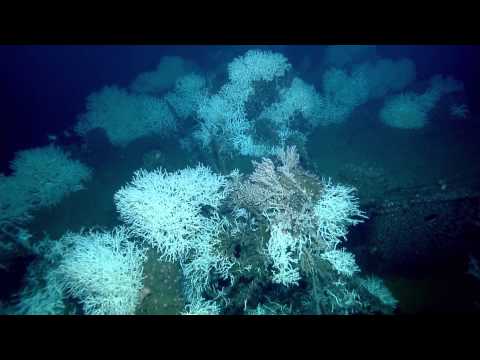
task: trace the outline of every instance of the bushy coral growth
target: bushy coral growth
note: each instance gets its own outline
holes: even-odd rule
[[[142,73],[136,77],[130,86],[130,90],[137,93],[157,94],[168,89],[174,85],[176,80],[182,76],[186,75],[190,70],[191,72],[192,65],[183,58],[175,56],[164,56],[161,60],[154,71]]]
[[[382,122],[389,126],[407,129],[416,129],[424,127],[429,122],[428,114],[437,104],[442,96],[454,92],[462,91],[464,84],[450,77],[444,77],[440,75],[435,75],[430,81],[430,86],[423,94],[411,93],[406,93],[394,96],[386,100],[384,105],[380,112],[380,118]]]
[[[398,306],[398,300],[394,297],[390,291],[385,285],[382,279],[376,276],[370,276],[361,280],[361,285],[366,289],[373,295],[377,297],[382,303],[394,309]]]
[[[253,50],[249,50],[242,56],[235,58],[232,62],[228,64],[228,70],[229,78],[232,83],[243,84],[249,84],[253,82],[262,80],[267,81],[271,81],[275,78],[283,76],[292,66],[282,54],[269,51]]]
[[[266,253],[269,256],[273,263],[273,274],[272,281],[286,286],[297,285],[301,277],[298,268],[298,259],[295,253],[299,242],[290,234],[289,229],[282,228],[282,224],[276,224],[271,227],[270,233],[270,237],[267,243]]]
[[[356,107],[366,102],[369,96],[369,84],[366,76],[363,71],[355,71],[350,73],[344,70],[336,68],[331,68],[324,73],[322,81],[322,94],[320,98],[317,113],[315,118],[313,124],[318,125],[325,125],[342,122],[346,120]]]
[[[89,131],[96,128],[100,128],[104,129],[108,138],[113,145],[124,146],[135,140],[145,136],[154,134],[161,135],[165,135],[170,133],[176,129],[176,122],[168,106],[165,101],[149,95],[128,93],[127,91],[116,86],[107,86],[102,89],[89,95],[87,99],[86,112],[79,116],[79,120],[75,128],[76,133],[84,135]]]
[[[55,205],[69,192],[79,190],[91,176],[91,170],[54,146],[19,152],[12,164],[13,176],[0,176],[0,230],[9,226],[18,243],[37,256],[50,270],[22,290],[11,312],[23,314],[50,314],[66,312],[64,300],[70,296],[81,305],[85,314],[134,314],[142,300],[144,262],[149,246],[157,251],[160,261],[175,262],[180,266],[186,306],[182,314],[218,314],[222,312],[292,313],[292,305],[316,313],[357,313],[365,310],[370,300],[394,309],[398,302],[378,277],[359,278],[360,269],[353,254],[344,247],[349,229],[368,218],[360,208],[355,188],[318,177],[302,168],[298,148],[289,144],[305,141],[307,132],[316,126],[342,123],[361,105],[407,87],[415,78],[415,66],[408,58],[395,61],[384,59],[358,64],[375,51],[375,47],[328,47],[325,64],[332,65],[323,75],[319,92],[290,71],[292,67],[283,54],[251,49],[227,64],[226,82],[220,87],[218,74],[207,78],[192,70],[192,65],[177,57],[164,57],[155,71],[140,74],[127,89],[109,85],[87,97],[86,113],[81,115],[75,129],[82,136],[92,129],[102,128],[112,144],[123,147],[144,136],[170,134],[178,128],[174,116],[195,127],[187,139],[221,154],[237,154],[263,158],[253,162],[254,172],[245,177],[236,170],[227,175],[216,174],[208,167],[201,165],[171,172],[163,168],[135,171],[132,180],[114,194],[114,203],[124,225],[110,231],[67,232],[58,242],[48,238],[34,244],[30,243],[31,233],[18,226],[29,220],[31,211],[41,206]],[[428,122],[428,113],[443,95],[463,89],[463,85],[453,78],[433,77],[429,88],[422,94],[406,93],[388,99],[379,116],[386,125],[405,128],[420,128]],[[270,295],[282,297],[279,304],[269,300]],[[291,303],[283,306],[286,297]]]
[[[192,136],[205,147],[213,145],[221,152],[231,152],[235,151],[247,156],[262,156],[274,153],[276,149],[265,144],[259,143],[254,139],[254,119],[247,119],[246,103],[255,92],[254,83],[259,81],[270,82],[277,78],[282,77],[291,67],[286,58],[281,54],[266,51],[250,50],[242,56],[235,58],[228,66],[229,81],[221,87],[218,93],[207,98],[200,104],[197,114],[200,120],[200,126]]]
[[[355,257],[353,253],[348,252],[343,249],[339,250],[333,249],[335,250],[328,250],[321,254],[321,258],[328,261],[338,273],[346,276],[351,277],[355,273],[361,271],[355,261]]]
[[[11,166],[13,173],[9,176],[0,175],[0,230],[8,226],[20,225],[31,219],[31,211],[42,207],[56,205],[69,193],[83,189],[83,184],[91,178],[92,170],[81,162],[73,159],[59,147],[51,146],[30,149],[17,152]]]
[[[184,259],[192,248],[197,244],[201,237],[210,237],[218,231],[217,221],[212,217],[206,217],[202,215],[202,209],[206,207],[215,211],[227,193],[227,177],[215,174],[207,167],[199,165],[195,168],[188,168],[171,173],[163,169],[155,170],[151,172],[140,170],[136,172],[132,181],[117,192],[114,197],[116,205],[122,219],[131,229],[135,235],[140,236],[160,251],[161,257],[169,261],[175,261]]]
[[[317,107],[318,111],[317,116],[310,118],[309,122],[313,128],[320,125],[325,126],[334,124],[338,124],[344,122],[350,115],[353,110],[352,108],[343,104],[336,102],[331,98],[326,96],[321,95],[318,100],[319,104]]]
[[[185,310],[180,315],[216,315],[220,314],[221,309],[217,302],[211,300],[207,300],[201,297],[197,297],[185,306]]]
[[[434,75],[430,80],[430,87],[422,94],[418,96],[418,100],[425,108],[427,112],[434,108],[442,97],[450,93],[463,91],[464,87],[462,82],[458,81],[451,77],[445,77],[441,75]]]
[[[63,315],[65,312],[64,293],[61,281],[59,275],[54,269],[46,273],[41,285],[37,284],[37,281],[33,279],[36,275],[31,273],[27,274],[27,279],[29,283],[17,296],[18,300],[15,305],[10,308],[8,312],[17,315]],[[36,270],[36,267],[31,268]]]
[[[65,195],[71,192],[82,190],[84,188],[83,183],[91,178],[92,170],[77,160],[70,159],[72,158],[60,148],[52,145],[46,147],[36,148],[21,151],[17,153],[11,164],[14,178],[25,186],[28,185],[28,192],[30,195],[30,202],[39,207],[46,206],[52,206],[58,204]]]
[[[299,157],[294,146],[278,152],[280,163],[277,167],[271,159],[265,159],[260,163],[254,162],[255,170],[247,181],[237,183],[234,194],[236,203],[249,208],[267,220],[270,233],[266,253],[273,265],[273,273],[272,281],[287,286],[297,284],[300,277],[299,270],[312,271],[312,258],[320,254],[325,254],[320,258],[329,262],[338,273],[349,276],[358,270],[353,255],[345,251],[336,249],[337,244],[345,240],[348,227],[359,223],[366,217],[359,209],[358,201],[353,193],[355,189],[340,185],[333,185],[330,181],[320,180],[302,170],[299,165]]]
[[[207,95],[206,82],[205,78],[195,73],[191,73],[180,78],[176,81],[174,90],[165,95],[165,99],[174,109],[178,117],[183,119],[196,113],[197,110],[200,103],[204,101]]]
[[[160,252],[160,259],[172,262],[179,262],[183,270],[185,291],[188,302],[193,304],[192,309],[197,307],[192,303],[203,297],[202,292],[209,287],[212,273],[225,280],[232,280],[230,272],[234,262],[218,251],[220,235],[224,230],[225,220],[218,215],[218,208],[230,190],[227,177],[215,174],[207,167],[199,165],[195,168],[187,168],[170,174],[162,169],[149,172],[142,170],[136,172],[132,182],[115,193],[115,202],[121,217],[135,235],[139,236]]]
[[[393,97],[386,101],[380,112],[380,118],[382,122],[389,126],[398,128],[409,129],[416,129],[424,127],[428,121],[428,109],[419,96],[413,93],[405,93]]]
[[[338,184],[333,184],[330,179],[325,179],[321,182],[323,186],[322,195],[315,203],[314,210],[317,220],[317,235],[325,241],[329,249],[335,249],[337,245],[341,240],[345,240],[348,233],[348,228],[362,222],[367,216],[360,210],[358,198],[355,196],[356,188]]]
[[[322,92],[317,102],[315,116],[310,119],[311,124],[315,126],[320,125],[327,125],[342,122],[346,120],[356,107],[365,103],[369,100],[385,96],[387,93],[401,90],[407,86],[415,80],[415,66],[413,62],[408,59],[401,59],[397,61],[393,61],[388,59],[381,59],[374,62],[366,62],[353,66],[351,72],[341,68],[330,68],[323,74],[322,85]]]
[[[337,124],[346,121],[356,108],[370,100],[384,96],[389,92],[398,91],[409,85],[415,78],[415,64],[407,58],[395,61],[387,59],[361,63],[348,69],[333,67],[324,72],[320,92],[296,76],[291,80],[286,74],[291,70],[291,66],[282,54],[251,50],[235,59],[228,66],[229,81],[218,92],[201,103],[198,109],[200,124],[193,136],[203,147],[213,147],[224,153],[239,153],[243,155],[259,157],[275,155],[279,148],[293,143],[300,145],[306,129],[322,125]],[[259,136],[258,127],[265,126],[263,138]]]
[[[363,103],[368,99],[369,93],[369,86],[367,77],[363,71],[355,71],[350,73],[338,68],[331,68],[323,74],[322,85],[323,94],[337,103],[353,108]]]
[[[129,235],[125,228],[119,227],[110,232],[68,233],[64,236],[68,242],[73,243],[72,247],[67,250],[58,269],[62,277],[62,282],[66,293],[78,299],[82,305],[85,313],[95,315],[110,315],[133,314],[140,301],[140,293],[143,287],[143,263],[145,259],[145,250],[139,247],[129,240]]]
[[[209,97],[200,103],[197,114],[200,120],[200,126],[198,130],[194,132],[193,137],[204,147],[208,147],[212,144],[218,144],[219,151],[225,152],[234,147],[236,143],[241,142],[239,139],[243,139],[252,127],[246,116],[245,103],[253,90],[249,87],[244,87],[233,84],[226,84],[220,89],[219,93]]]
[[[416,71],[415,64],[410,59],[404,58],[397,60],[383,59],[383,58],[376,61],[362,63],[354,67],[355,71],[362,72],[367,80],[369,88],[369,98],[373,99],[380,98],[391,92],[397,92],[402,90],[412,83],[416,77]]]
[[[276,126],[283,128],[289,128],[292,124],[291,124],[296,114],[301,114],[303,118],[312,121],[318,114],[320,103],[320,99],[315,89],[312,85],[307,84],[302,80],[296,77],[292,81],[290,87],[281,89],[279,93],[279,101],[272,104],[269,107],[265,108],[259,116],[259,118],[267,118]]]

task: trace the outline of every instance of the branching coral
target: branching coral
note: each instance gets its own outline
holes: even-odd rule
[[[258,82],[270,82],[284,75],[291,67],[286,58],[281,54],[256,50],[250,50],[242,56],[235,58],[228,66],[229,81],[221,87],[218,93],[208,97],[200,103],[197,114],[200,120],[200,125],[193,137],[205,147],[213,145],[221,152],[237,152],[246,156],[263,156],[271,154],[277,150],[273,147],[257,142],[254,138],[254,119],[248,119],[246,106],[247,102],[255,92],[254,84]]]
[[[79,120],[74,130],[80,135],[84,135],[89,131],[96,128],[100,128],[104,129],[108,138],[113,145],[120,146],[125,146],[135,140],[145,136],[154,134],[161,135],[165,135],[170,133],[176,129],[176,125],[175,120],[168,106],[165,101],[149,95],[128,93],[127,91],[116,86],[107,86],[102,89],[89,95],[87,99],[86,112],[79,116]]]
[[[85,313],[95,315],[110,315],[133,314],[141,298],[141,291],[143,287],[143,265],[145,258],[145,250],[139,247],[129,240],[129,234],[125,228],[119,227],[108,233],[102,232],[90,232],[77,234],[69,233],[63,236],[74,245],[67,250],[58,269],[61,276],[66,293],[78,299],[82,304]]]
[[[462,91],[464,87],[462,83],[450,77],[444,77],[440,75],[436,75],[431,79],[429,88],[423,94],[411,93],[406,93],[394,96],[386,100],[384,105],[380,112],[380,120],[388,126],[406,129],[416,129],[424,127],[428,122],[428,114],[436,105],[439,101],[441,97],[452,92]]]
[[[373,99],[380,98],[391,92],[397,92],[402,90],[412,83],[415,80],[416,74],[415,64],[409,59],[404,58],[396,61],[382,58],[376,61],[362,63],[354,67],[355,71],[363,73],[368,82],[369,92],[369,98]]]
[[[59,203],[69,193],[82,190],[85,182],[91,179],[92,170],[81,162],[73,159],[59,147],[51,145],[50,146],[19,151],[11,163],[12,175],[8,176],[0,175],[0,231],[6,230],[4,227],[22,225],[31,219],[31,212],[42,207],[53,206]]]
[[[166,90],[174,85],[176,80],[182,76],[186,75],[191,69],[192,65],[183,58],[175,56],[164,56],[161,60],[154,71],[142,73],[135,78],[130,87],[132,91],[137,93],[156,94]]]
[[[237,183],[233,196],[235,202],[250,209],[267,220],[270,233],[266,254],[272,262],[274,270],[273,281],[288,286],[298,283],[299,277],[299,265],[308,273],[313,265],[312,258],[330,251],[330,253],[320,258],[330,262],[339,273],[349,276],[358,270],[352,254],[335,249],[338,243],[346,239],[347,227],[360,223],[366,217],[359,209],[358,201],[353,194],[355,189],[339,185],[334,185],[329,181],[322,181],[302,170],[299,165],[299,157],[294,146],[280,152],[278,158],[281,164],[276,167],[272,160],[265,159],[260,163],[254,162],[255,170],[247,181]]]
[[[390,291],[385,285],[382,279],[378,277],[374,276],[370,276],[364,279],[361,279],[361,285],[366,289],[373,295],[379,298],[382,303],[394,309],[398,306],[398,300],[394,297]]]
[[[232,83],[239,83],[248,84],[252,82],[261,80],[268,81],[272,81],[274,78],[283,76],[291,67],[287,59],[281,54],[268,51],[254,50],[249,50],[242,56],[235,58],[228,66],[228,70],[229,78]]]
[[[195,73],[191,73],[180,78],[176,81],[174,90],[165,95],[165,99],[174,109],[177,115],[178,116],[183,119],[196,113],[197,110],[200,103],[204,101],[207,95],[206,80],[201,76]]]
[[[230,190],[228,177],[214,174],[209,168],[199,165],[195,168],[187,168],[170,174],[162,169],[150,172],[142,170],[136,172],[132,182],[115,193],[115,202],[121,217],[135,235],[142,238],[160,252],[160,259],[172,262],[179,262],[182,267],[185,280],[185,292],[189,300],[199,298],[210,284],[210,278],[213,273],[225,280],[232,280],[230,272],[233,262],[218,250],[220,235],[224,230],[225,220],[219,216],[218,211],[221,202],[227,195]]]
[[[355,273],[361,271],[356,263],[354,254],[348,252],[343,249],[339,250],[328,250],[321,254],[321,258],[328,261],[338,273],[350,277]]]
[[[64,300],[65,296],[60,277],[57,271],[54,269],[45,274],[42,285],[38,285],[36,280],[32,278],[38,275],[31,272],[30,270],[27,278],[28,284],[17,295],[17,301],[11,308],[9,312],[16,315],[63,315],[65,312],[65,305]],[[30,268],[35,270],[37,268]]]
[[[406,93],[395,96],[386,101],[380,112],[380,118],[382,122],[389,126],[398,128],[409,129],[416,129],[424,127],[428,121],[427,111],[429,111],[422,102],[418,95],[411,93]]]
[[[201,297],[198,297],[192,300],[190,303],[185,306],[185,310],[180,314],[184,315],[217,315],[220,313],[221,309],[217,302],[211,300],[207,300]]]
[[[331,68],[324,73],[322,81],[322,93],[320,97],[317,101],[315,115],[310,121],[314,126],[319,125],[328,125],[334,123],[339,123],[345,121],[355,108],[368,100],[370,90],[368,80],[365,73],[359,70],[349,73],[344,70],[335,68]]]
[[[38,207],[45,206],[52,206],[58,204],[65,195],[71,192],[82,190],[84,188],[83,184],[91,178],[92,170],[78,160],[74,160],[60,148],[52,145],[49,146],[25,150],[18,152],[11,164],[13,175],[17,181],[28,187],[27,191],[31,195],[30,201]]]
[[[172,173],[160,169],[149,172],[142,170],[136,172],[130,184],[126,185],[116,193],[114,199],[122,220],[128,225],[135,235],[144,239],[159,250],[162,259],[170,261],[176,261],[184,259],[188,254],[203,237],[210,238],[218,232],[218,221],[213,217],[202,216],[202,209],[207,208],[211,209],[212,213],[216,211],[222,199],[226,197],[228,189],[227,177],[214,174],[208,167],[199,165],[195,168],[188,168]]]
[[[298,244],[297,240],[292,237],[288,230],[281,227],[282,223],[281,224],[273,225],[270,231],[271,235],[267,244],[266,253],[273,263],[273,274],[272,281],[286,286],[297,285],[300,279],[300,275],[298,267],[298,259],[295,254]]]
[[[322,181],[323,188],[322,195],[315,203],[314,210],[317,220],[317,235],[326,242],[329,249],[335,249],[338,243],[342,240],[346,240],[346,236],[348,232],[348,228],[362,222],[366,217],[364,213],[359,209],[359,203],[355,193],[356,189],[348,186],[337,184],[333,184],[329,178]]]
[[[313,86],[307,84],[302,80],[298,78],[294,78],[289,88],[280,89],[279,101],[272,104],[268,107],[264,109],[258,118],[267,118],[276,126],[286,128],[290,127],[295,115],[300,114],[306,119],[310,121],[314,121],[313,118],[318,115],[320,100],[319,96]]]

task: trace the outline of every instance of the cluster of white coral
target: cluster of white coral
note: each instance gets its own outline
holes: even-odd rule
[[[224,280],[233,280],[230,270],[234,264],[231,260],[217,252],[216,248],[218,237],[208,237],[201,242],[196,250],[194,255],[188,260],[181,263],[184,279],[185,291],[187,299],[191,299],[196,294],[201,294],[211,285],[211,274],[217,274]]]
[[[197,297],[193,299],[185,306],[185,310],[180,315],[216,315],[220,314],[221,308],[218,303],[213,300],[207,300],[202,297]]]
[[[269,82],[284,75],[291,67],[286,58],[281,54],[265,51],[251,50],[242,56],[235,58],[228,66],[229,81],[221,87],[218,93],[211,96],[201,103],[198,109],[198,116],[200,120],[199,128],[192,136],[205,147],[213,144],[218,147],[218,151],[236,151],[243,155],[250,156],[264,156],[276,152],[273,147],[256,142],[252,136],[254,119],[248,119],[245,106],[250,97],[254,94],[255,90],[253,84],[258,81],[265,81]]]
[[[348,72],[342,69],[335,68],[331,68],[323,74],[322,85],[323,95],[333,100],[333,102],[341,104],[348,107],[354,107],[363,103],[368,99],[369,93],[369,86],[367,77],[363,71],[358,71]]]
[[[73,159],[59,147],[51,145],[45,147],[35,148],[17,152],[11,166],[13,173],[9,176],[0,175],[0,228],[12,224],[20,224],[29,220],[31,211],[43,207],[56,205],[69,193],[83,189],[83,184],[91,178],[92,170],[81,162]]]
[[[313,98],[312,107],[315,110],[314,115],[307,119],[313,126],[334,124],[345,121],[355,108],[365,103],[369,100],[385,96],[387,93],[401,90],[410,84],[414,80],[416,75],[414,63],[408,59],[401,59],[397,61],[386,59],[380,59],[374,62],[367,62],[359,63],[353,67],[350,71],[342,68],[330,68],[323,74],[322,87],[322,92],[317,99]]]
[[[79,300],[86,314],[99,315],[110,315],[133,314],[141,299],[141,291],[143,287],[143,264],[145,260],[145,250],[129,240],[129,235],[126,229],[122,227],[118,227],[111,232],[68,233],[63,236],[69,239],[61,240],[74,244],[66,251],[58,268],[66,294],[70,295]]]
[[[305,140],[305,122],[310,128],[323,125],[337,124],[346,121],[356,108],[370,100],[385,96],[388,93],[402,90],[414,81],[416,76],[415,65],[410,59],[389,60],[381,58],[375,61],[358,62],[350,68],[332,67],[324,71],[320,92],[296,76],[288,85],[283,85],[279,79],[287,79],[283,76],[292,69],[288,61],[282,54],[258,50],[251,50],[238,57],[228,64],[228,82],[214,95],[208,96],[199,104],[197,114],[200,122],[193,134],[193,139],[203,146],[224,153],[239,153],[247,156],[260,157],[274,155],[280,147],[287,145],[290,140],[298,144]],[[264,94],[253,85],[257,82],[273,82],[277,96],[267,95],[276,100],[270,103],[261,99]],[[362,52],[364,47],[346,47],[332,47],[345,54]],[[432,89],[443,89],[429,92],[430,98],[446,89],[446,82],[437,82],[440,86],[432,86]],[[247,103],[252,109],[250,100],[254,97],[257,102],[253,108],[259,110],[257,114],[249,112],[247,116]],[[265,124],[268,130],[263,129],[263,140],[259,134],[257,127],[260,123]],[[412,127],[417,114],[416,122],[420,122],[421,113],[417,111],[413,116]],[[259,89],[267,89],[271,92],[274,88],[262,84]],[[428,99],[425,95],[422,100],[423,107]],[[411,107],[413,114],[418,109]]]
[[[382,122],[389,126],[398,128],[409,129],[416,129],[424,127],[428,121],[428,109],[421,100],[421,99],[417,94],[411,93],[405,93],[393,97],[386,101],[380,112],[380,118]]]
[[[214,274],[225,280],[229,280],[232,284],[234,279],[231,273],[231,269],[235,262],[218,251],[221,240],[220,239],[220,234],[229,223],[224,219],[219,217],[217,213],[213,213],[212,228],[215,232],[207,232],[198,235],[188,257],[180,261],[184,278],[185,295],[188,300],[201,296],[204,291],[211,285],[211,275]]]
[[[261,163],[253,162],[256,168],[247,181],[236,185],[236,202],[253,209],[267,220],[270,236],[267,243],[265,253],[273,269],[273,282],[289,286],[297,284],[300,278],[300,265],[307,271],[312,271],[312,257],[322,254],[321,259],[328,261],[339,274],[350,276],[359,270],[353,255],[343,249],[337,250],[337,245],[346,239],[348,228],[361,222],[367,217],[359,208],[359,204],[354,188],[342,185],[335,185],[329,179],[320,181],[315,177],[304,172],[299,166],[299,156],[294,146],[278,152],[277,157],[282,163],[276,167],[272,160],[264,158]],[[319,195],[312,192],[315,187],[319,187]],[[309,188],[304,185],[310,183]]]
[[[203,291],[210,285],[210,276],[214,273],[226,280],[231,280],[230,270],[233,265],[232,261],[218,251],[220,235],[224,230],[225,220],[218,215],[217,209],[230,191],[228,177],[214,174],[208,167],[199,165],[195,168],[187,168],[170,174],[161,168],[150,173],[143,170],[137,171],[131,183],[119,190],[114,196],[116,205],[122,219],[129,227],[133,234],[142,238],[160,252],[160,259],[172,262],[179,262],[183,271],[185,289],[187,300],[201,298]]]
[[[341,274],[350,277],[355,273],[360,271],[360,269],[356,263],[354,254],[349,252],[342,248],[339,250],[335,249],[326,251],[320,255],[322,259],[327,260],[339,274]]]
[[[369,84],[365,73],[361,71],[348,72],[342,69],[332,68],[323,73],[322,86],[322,94],[320,100],[320,109],[316,118],[316,124],[325,125],[342,122],[346,120],[356,107],[366,102],[369,96]]]
[[[416,70],[414,62],[409,59],[403,58],[396,61],[394,60],[380,58],[378,61],[362,63],[354,67],[355,71],[362,72],[367,80],[369,89],[369,98],[373,99],[380,98],[391,92],[397,92],[402,90],[412,83],[416,77]]]
[[[282,227],[283,224],[276,224],[271,227],[270,232],[270,237],[267,243],[266,253],[273,263],[273,274],[272,281],[286,286],[297,285],[301,277],[298,268],[298,258],[297,254],[298,240],[294,238],[290,232]]]
[[[157,94],[168,89],[175,84],[178,78],[187,74],[191,69],[192,65],[182,58],[177,56],[164,56],[161,60],[154,71],[147,72],[139,74],[134,80],[130,86],[131,90],[137,93]]]
[[[60,148],[52,145],[46,147],[36,148],[21,151],[16,154],[14,159],[11,163],[14,177],[25,184],[28,178],[29,188],[25,190],[31,195],[31,202],[38,206],[52,206],[58,204],[66,194],[84,189],[83,183],[91,178],[92,170],[77,160],[71,159],[69,155]]]
[[[394,297],[390,291],[385,285],[382,279],[376,276],[370,276],[365,279],[361,279],[361,285],[368,291],[373,295],[377,297],[382,303],[393,308],[395,308],[398,304],[398,300]]]
[[[107,86],[99,91],[93,93],[88,96],[86,105],[87,111],[83,114],[79,116],[79,120],[75,127],[75,131],[80,135],[84,135],[89,131],[96,128],[103,128],[108,138],[113,145],[122,146],[126,146],[131,142],[147,135],[157,134],[158,135],[166,135],[176,129],[176,122],[168,106],[164,100],[148,95],[130,93],[116,86]]]
[[[275,146],[271,146],[260,142],[256,142],[251,135],[244,134],[244,135],[236,137],[235,138],[233,143],[235,148],[239,151],[239,153],[245,156],[260,157],[275,154],[279,149]]]
[[[36,274],[28,274],[30,285],[25,287],[18,295],[18,302],[13,306],[9,312],[18,315],[62,315],[65,313],[64,292],[58,273],[54,270],[47,272],[43,281],[44,283],[42,287],[33,283],[37,282],[32,279]]]
[[[251,127],[247,119],[244,105],[251,93],[251,87],[244,88],[235,84],[227,84],[222,87],[218,93],[205,99],[200,105],[198,109],[198,116],[200,120],[200,124],[199,129],[194,132],[193,136],[202,146],[207,147],[214,143],[218,143],[220,151],[225,151],[240,139],[247,134]]]
[[[271,81],[275,78],[283,76],[292,66],[282,54],[269,51],[253,50],[249,50],[242,56],[235,58],[232,62],[228,64],[228,72],[230,81],[234,83],[243,84],[249,84],[252,82],[262,80],[267,81]]]
[[[218,231],[218,221],[213,217],[202,216],[202,209],[208,207],[215,211],[227,194],[227,177],[215,174],[207,167],[200,165],[194,168],[188,168],[171,173],[163,169],[159,169],[149,172],[142,170],[136,172],[131,182],[119,190],[114,197],[116,206],[123,221],[128,225],[135,235],[140,237],[159,250],[161,257],[169,261],[175,261],[184,259],[200,240],[200,237],[210,237]]]
[[[409,129],[416,129],[424,127],[429,122],[428,113],[435,107],[442,96],[454,92],[462,91],[464,87],[462,83],[450,77],[444,77],[440,75],[436,75],[431,79],[429,88],[424,93],[420,94],[410,92],[394,96],[386,100],[384,105],[380,112],[380,118],[382,122],[389,126],[398,128]]]
[[[327,245],[329,249],[336,249],[336,247],[342,240],[346,240],[346,236],[348,232],[349,227],[362,222],[367,216],[360,210],[358,198],[355,195],[355,188],[339,184],[333,184],[329,178],[322,181],[323,187],[321,197],[315,203],[314,208],[317,224],[317,234]]]
[[[289,128],[296,114],[301,114],[305,119],[313,121],[313,118],[317,115],[320,99],[314,87],[306,83],[297,77],[292,80],[290,87],[281,89],[279,95],[279,101],[272,104],[263,110],[259,117],[260,118],[267,118],[276,126],[283,128]]]
[[[176,82],[174,90],[165,95],[165,99],[175,111],[178,117],[184,119],[195,113],[200,103],[204,101],[207,95],[206,82],[205,78],[195,73],[191,73],[179,78]]]
[[[152,171],[138,170],[129,183],[116,192],[114,201],[125,227],[119,227],[110,232],[67,233],[58,242],[47,239],[40,243],[30,244],[31,233],[17,226],[28,220],[33,209],[57,204],[67,193],[81,189],[83,183],[91,177],[91,170],[54,146],[20,151],[12,162],[13,175],[0,175],[0,229],[8,226],[15,229],[17,241],[47,262],[55,265],[55,270],[47,274],[41,286],[23,291],[15,311],[19,313],[58,313],[64,311],[64,294],[80,300],[85,314],[132,314],[140,302],[146,249],[134,243],[130,237],[139,238],[158,251],[160,259],[181,265],[186,301],[185,314],[218,314],[221,310],[218,300],[225,292],[212,296],[219,278],[233,284],[237,261],[228,256],[225,238],[238,236],[252,228],[254,218],[264,220],[268,234],[262,254],[272,274],[272,282],[288,287],[298,284],[303,275],[322,277],[329,270],[339,280],[323,291],[343,310],[360,304],[359,295],[342,281],[350,282],[359,269],[354,255],[339,245],[346,240],[349,228],[366,219],[353,187],[333,183],[330,179],[320,179],[302,169],[296,147],[284,148],[290,139],[309,128],[345,121],[355,109],[370,100],[403,90],[415,80],[415,64],[407,59],[360,62],[374,47],[328,47],[326,64],[335,66],[324,71],[319,92],[300,78],[286,75],[292,67],[283,54],[251,49],[227,65],[227,82],[212,95],[205,77],[193,71],[190,64],[178,57],[164,57],[155,71],[138,75],[128,90],[109,85],[87,97],[87,111],[80,116],[75,131],[82,136],[92,129],[102,128],[113,145],[124,146],[146,135],[166,135],[177,129],[176,118],[198,121],[191,138],[201,145],[223,153],[236,153],[256,157],[275,155],[276,159],[263,158],[261,162],[253,162],[255,170],[245,182],[238,173],[227,176],[216,174],[203,165],[170,172],[162,168]],[[402,93],[387,99],[379,116],[386,125],[407,129],[422,128],[428,121],[428,114],[445,94],[463,90],[463,84],[450,77],[434,76],[424,93]],[[371,277],[359,280],[361,285],[384,304],[394,308],[398,303],[380,278]],[[452,115],[466,116],[467,108],[453,107]],[[228,206],[220,208],[230,194]],[[233,214],[235,225],[226,219]],[[237,208],[229,215],[232,203]],[[258,305],[257,312],[267,311]],[[211,86],[218,78],[211,77]]]

